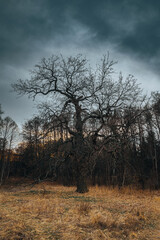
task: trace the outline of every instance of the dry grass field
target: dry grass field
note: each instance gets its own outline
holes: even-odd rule
[[[0,188],[0,240],[34,240],[38,239],[43,240],[51,239],[74,240],[120,240],[125,239],[130,240],[134,239],[139,240],[148,240],[160,239],[160,192],[140,191],[127,188],[121,190],[104,187],[90,187],[90,191],[85,194],[80,194],[75,192],[75,187],[65,187],[48,183],[42,183],[32,187],[25,183],[16,185],[14,178],[11,183]]]

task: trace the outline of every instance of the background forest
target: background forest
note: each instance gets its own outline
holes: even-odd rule
[[[45,102],[39,104],[39,115],[33,117],[24,123],[22,131],[20,134],[23,139],[15,148],[15,142],[18,136],[18,128],[15,122],[9,117],[3,117],[3,105],[0,114],[0,184],[2,184],[11,176],[31,178],[36,182],[44,180],[56,181],[66,186],[77,185],[77,192],[88,192],[88,185],[99,185],[116,186],[120,187],[130,185],[143,189],[147,188],[154,189],[159,189],[160,167],[160,92],[152,92],[150,97],[144,95],[142,90],[137,82],[131,74],[125,80],[120,72],[118,79],[114,78],[114,62],[110,60],[108,55],[103,57],[99,65],[94,70],[90,67],[87,60],[81,54],[74,57],[63,58],[62,56],[53,56],[47,59],[43,58],[40,63],[35,66],[30,79],[17,81],[13,86],[14,90],[21,95],[26,94],[33,99],[40,95],[44,97]]]

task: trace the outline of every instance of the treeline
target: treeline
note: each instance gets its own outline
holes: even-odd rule
[[[93,136],[84,136],[85,146],[85,155],[87,158],[86,168],[87,182],[93,185],[121,186],[132,185],[143,189],[147,188],[154,189],[159,189],[160,165],[160,109],[159,104],[160,98],[159,94],[153,93],[152,104],[142,109],[136,108],[129,108],[122,112],[114,111],[110,116],[108,122],[109,126],[103,127],[103,133],[107,138],[100,137],[94,142]],[[36,180],[50,179],[68,186],[72,185],[76,185],[77,164],[74,159],[75,151],[74,138],[64,129],[52,120],[48,125],[41,117],[35,117],[24,124],[23,129],[23,135],[24,141],[17,150],[18,156],[20,156],[20,161],[16,165],[17,169],[16,171],[20,176],[29,177]],[[89,127],[94,129],[93,122]]]
[[[114,62],[110,60],[108,55],[103,57],[100,63],[93,69],[88,65],[88,61],[81,55],[65,58],[53,55],[52,57],[47,59],[43,58],[40,63],[35,66],[30,79],[24,80],[20,79],[17,83],[13,84],[14,90],[20,95],[26,94],[30,97],[35,98],[41,94],[47,101],[39,105],[40,114],[26,122],[23,127],[23,141],[16,151],[17,157],[17,161],[12,162],[12,166],[11,175],[30,177],[37,181],[46,179],[50,179],[68,185],[76,185],[78,192],[88,192],[88,184],[123,186],[131,184],[143,188],[150,188],[155,189],[159,188],[160,162],[160,109],[159,105],[160,101],[160,93],[152,93],[150,100],[145,96],[138,84],[131,74],[125,80],[121,73],[117,76],[114,71]]]

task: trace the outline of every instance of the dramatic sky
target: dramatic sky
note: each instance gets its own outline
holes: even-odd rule
[[[0,103],[6,115],[11,116],[19,125],[36,113],[36,102],[34,103],[26,97],[17,98],[17,94],[11,91],[11,84],[20,78],[24,79],[29,76],[29,72],[38,61],[43,57],[48,57],[54,54],[61,54],[67,56],[74,55],[78,53],[84,54],[93,64],[101,58],[101,56],[109,51],[111,58],[118,62],[116,68],[117,74],[120,70],[126,77],[129,73],[133,74],[140,84],[147,92],[160,90],[160,80],[159,76],[160,72],[160,0],[0,0]]]

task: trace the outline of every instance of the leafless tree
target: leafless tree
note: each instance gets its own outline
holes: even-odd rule
[[[0,167],[0,183],[1,185],[3,181],[7,176],[8,178],[10,167],[10,160],[11,152],[13,141],[16,135],[17,131],[18,128],[16,123],[9,117],[5,117],[7,118],[2,119],[1,130],[1,150]]]
[[[143,101],[142,91],[133,76],[131,74],[124,80],[122,74],[119,75],[117,80],[113,80],[114,66],[114,62],[110,60],[108,55],[103,57],[100,63],[94,70],[89,67],[87,60],[80,55],[79,56],[64,58],[61,56],[53,56],[47,59],[43,58],[40,63],[36,65],[34,69],[31,73],[31,79],[20,80],[13,85],[14,90],[21,95],[26,94],[30,97],[36,98],[39,95],[48,96],[51,104],[43,105],[52,117],[61,123],[68,133],[72,136],[74,147],[74,160],[76,164],[77,192],[87,192],[88,190],[86,181],[88,166],[90,155],[87,139],[92,139],[94,144],[100,139],[106,141],[113,136],[109,123],[110,117],[116,109],[122,111],[129,106],[134,106]],[[94,129],[91,125],[91,119],[94,124]],[[106,127],[107,125],[108,132],[106,136]],[[120,131],[121,126],[118,127]]]

